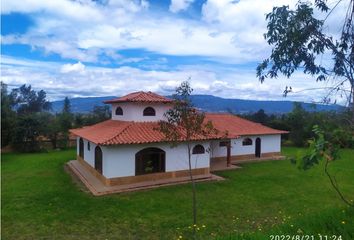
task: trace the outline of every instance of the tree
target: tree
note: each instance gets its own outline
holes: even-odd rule
[[[294,104],[293,111],[289,113],[287,117],[287,121],[290,127],[290,132],[289,137],[295,146],[300,147],[304,146],[304,144],[306,140],[306,139],[311,136],[306,136],[306,127],[307,127],[306,123],[308,120],[308,114],[303,108],[301,104],[302,103],[295,102]]]
[[[51,104],[50,102],[46,100],[46,92],[42,90],[41,90],[37,92],[36,91],[32,89],[31,85],[27,86],[23,85],[20,87],[12,90],[11,95],[11,96],[13,103],[13,107],[16,109],[17,113],[21,115],[35,113],[45,111],[47,111],[51,109]]]
[[[18,116],[17,123],[14,132],[12,143],[16,150],[23,152],[35,152],[40,150],[39,140],[42,130],[46,123],[45,121],[41,121],[40,113],[32,113],[34,114],[22,115]]]
[[[70,101],[68,97],[65,97],[63,105],[62,113],[69,113],[67,114],[71,113],[71,105]]]
[[[50,110],[51,106],[50,102],[46,100],[46,95],[45,91],[41,90],[37,92],[31,88],[31,86],[22,85],[20,88],[13,89],[10,95],[12,103],[13,108],[17,110],[17,119],[13,137],[12,142],[16,149],[20,151],[27,152],[32,152],[40,150],[39,137],[46,135],[46,130],[49,123],[47,119],[48,114],[43,112]]]
[[[53,125],[58,126],[57,130],[58,130],[56,133],[55,128],[54,126],[52,130],[51,129],[52,134],[50,135],[54,138],[52,138],[53,148],[55,147],[56,148],[56,141],[59,137],[60,139],[62,144],[61,145],[65,147],[66,147],[69,139],[69,129],[71,129],[73,121],[73,115],[71,112],[71,106],[70,101],[68,97],[65,97],[62,112],[59,114],[57,114],[56,118],[53,122]],[[55,146],[54,145],[55,142]]]
[[[103,121],[107,120],[111,118],[111,112],[109,106],[105,105],[106,106],[94,106],[92,112],[86,117],[84,125],[90,125]]]
[[[276,78],[279,73],[289,77],[298,70],[302,69],[304,73],[316,77],[316,81],[327,81],[331,79],[333,83],[328,93],[324,98],[324,102],[330,102],[330,94],[340,92],[346,95],[349,91],[348,102],[348,106],[351,106],[351,120],[348,121],[351,126],[354,127],[354,27],[353,23],[354,5],[354,0],[349,0],[347,13],[344,17],[344,23],[339,38],[332,36],[324,31],[325,23],[327,18],[341,1],[339,0],[331,10],[328,6],[325,0],[315,0],[314,5],[309,2],[298,2],[295,10],[290,10],[288,6],[275,7],[272,12],[266,15],[267,25],[267,31],[264,36],[269,45],[273,46],[271,55],[257,66],[257,75],[262,83],[267,77]],[[315,126],[314,131],[315,137],[310,143],[309,154],[299,159],[304,169],[311,167],[320,160],[325,159],[325,173],[329,178],[333,187],[342,198],[345,201],[329,173],[327,168],[329,162],[337,159],[337,149],[336,140],[329,135],[325,135],[322,129]],[[325,64],[318,59],[325,54],[331,54],[333,62]],[[314,8],[316,8],[321,12],[326,14],[323,20],[317,19],[314,15]],[[292,87],[286,87],[284,94],[285,96],[292,91]],[[345,83],[350,84],[350,90],[346,89]]]
[[[111,112],[109,106],[105,105],[106,106],[94,106],[93,110],[92,112],[94,116],[98,118],[98,121],[101,121],[106,120],[111,118]]]
[[[14,128],[16,120],[16,115],[12,108],[12,101],[11,97],[8,93],[7,89],[7,85],[2,82],[1,83],[1,147],[7,146],[11,141],[14,132]]]
[[[308,2],[299,1],[295,10],[290,10],[288,6],[274,7],[272,12],[266,15],[267,25],[267,31],[264,36],[269,45],[273,46],[271,55],[257,66],[257,75],[262,83],[267,78],[276,78],[279,73],[289,77],[297,70],[302,69],[305,74],[309,74],[316,77],[317,81],[327,81],[331,78],[334,82],[327,96],[323,96],[326,102],[330,102],[330,94],[337,92],[341,92],[346,95],[349,91],[348,101],[348,105],[352,107],[352,125],[354,121],[354,29],[353,22],[354,0],[348,0],[348,10],[344,20],[344,23],[339,40],[329,34],[325,33],[324,29],[326,19],[333,10],[328,7],[325,0],[315,0],[314,5]],[[330,53],[334,61],[327,66],[317,59],[326,53]],[[314,7],[318,9],[321,13],[326,13],[326,17],[322,20],[317,19],[314,15]],[[285,95],[293,90],[287,86],[284,92]],[[345,87],[345,83],[349,83],[351,89],[348,91]],[[339,0],[334,8],[342,2]]]
[[[166,120],[159,122],[159,129],[164,135],[167,141],[170,141],[174,147],[182,141],[187,144],[189,171],[190,180],[192,184],[193,221],[193,225],[197,225],[197,218],[196,187],[192,171],[191,154],[191,141],[201,136],[209,136],[212,134],[216,134],[217,132],[213,127],[211,122],[205,122],[205,117],[204,113],[196,111],[191,102],[190,96],[193,90],[190,86],[189,82],[185,81],[176,89],[176,93],[173,95],[174,101],[174,105],[172,109],[168,110],[165,114]],[[193,230],[195,235],[195,229]]]
[[[64,143],[61,145],[67,146],[67,134],[63,136],[60,136],[60,133],[62,133],[63,126],[61,124],[62,119],[60,118],[60,114],[52,115],[53,114],[49,114],[46,116],[46,123],[47,123],[44,127],[44,135],[50,140],[53,149],[57,149],[58,147],[58,143],[60,140]]]
[[[260,110],[256,112],[253,116],[255,118],[253,118],[255,122],[257,122],[263,124],[267,122],[268,117],[264,110],[262,109],[260,109]]]
[[[353,203],[350,202],[343,194],[340,190],[335,177],[331,175],[328,168],[330,163],[334,161],[338,158],[339,145],[330,139],[329,141],[326,140],[324,132],[319,126],[315,125],[313,129],[315,136],[312,140],[309,141],[310,146],[307,154],[303,156],[296,159],[292,159],[293,163],[297,165],[299,169],[305,170],[309,169],[315,165],[320,163],[321,161],[325,161],[324,166],[324,171],[326,175],[329,179],[332,186],[342,201],[350,207],[354,207]]]

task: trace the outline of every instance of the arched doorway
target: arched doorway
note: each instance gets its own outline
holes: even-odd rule
[[[82,138],[80,138],[79,141],[79,155],[83,160],[84,158],[84,142]]]
[[[259,137],[256,139],[255,150],[255,156],[259,158],[261,157],[261,140]]]
[[[94,161],[95,168],[101,175],[102,173],[102,151],[100,147],[98,146],[96,146],[95,151],[95,163]]]
[[[162,150],[158,148],[146,148],[136,153],[135,160],[135,175],[141,175],[160,172],[165,172],[165,151]]]

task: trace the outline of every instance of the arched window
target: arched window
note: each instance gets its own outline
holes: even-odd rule
[[[204,154],[205,152],[205,148],[201,145],[199,144],[195,146],[192,150],[192,154]]]
[[[146,107],[143,112],[143,116],[155,116],[156,114],[155,109],[151,107]]]
[[[154,173],[161,172],[165,172],[165,151],[162,150],[158,148],[146,148],[136,153],[135,158],[135,175],[140,175]]]
[[[87,146],[87,150],[90,151],[90,142],[88,140]]]
[[[100,147],[98,146],[96,146],[95,151],[95,157],[94,162],[95,168],[101,175],[102,173],[102,151]]]
[[[117,107],[115,111],[115,115],[123,115],[123,111],[121,107]]]
[[[84,158],[84,142],[82,138],[80,138],[79,141],[79,155],[83,160]]]
[[[243,139],[242,145],[244,146],[251,145],[252,145],[252,139],[250,138],[247,138]]]

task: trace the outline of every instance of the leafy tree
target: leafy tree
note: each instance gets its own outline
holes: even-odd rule
[[[46,100],[46,93],[45,91],[41,90],[37,92],[36,91],[32,89],[31,85],[27,86],[23,85],[19,88],[13,89],[11,93],[11,96],[13,103],[14,108],[17,110],[17,113],[22,115],[27,114],[36,113],[44,111],[47,111],[51,109],[51,104],[50,102]]]
[[[316,77],[317,81],[328,81],[330,78],[334,82],[327,96],[324,97],[325,102],[330,102],[330,94],[338,92],[342,92],[346,95],[345,83],[349,84],[351,88],[349,92],[348,101],[348,106],[351,106],[352,115],[350,125],[354,127],[354,29],[353,24],[354,0],[348,0],[348,12],[344,17],[344,23],[339,39],[324,32],[325,20],[332,11],[327,5],[325,0],[315,0],[313,5],[312,3],[299,1],[295,10],[291,10],[288,6],[276,7],[266,17],[267,23],[267,31],[264,36],[269,45],[273,46],[271,55],[257,66],[257,75],[262,83],[267,77],[276,78],[280,73],[288,77],[301,68],[304,73]],[[329,163],[337,158],[337,147],[336,140],[329,135],[325,135],[322,129],[315,126],[314,131],[315,137],[310,143],[309,153],[299,160],[301,166],[305,169],[309,168],[323,159],[325,160],[325,173],[329,178],[333,187],[341,197],[343,201],[345,201],[332,177],[330,175],[327,168]],[[300,121],[299,127],[303,127],[304,113],[300,108],[294,109],[293,120],[294,125],[296,121]],[[331,54],[333,62],[326,66],[318,59],[325,53]],[[300,145],[300,140],[306,137],[302,132],[298,132],[292,133],[296,143]],[[317,19],[314,15],[314,8],[327,15],[323,20]],[[284,94],[286,95],[292,91],[291,87],[286,87]],[[336,7],[342,1],[337,1]],[[353,133],[353,129],[349,132]]]
[[[254,114],[253,119],[254,121],[262,124],[266,123],[268,119],[267,119],[268,117],[266,113],[265,115],[265,111],[262,109],[258,110],[260,111],[256,111],[258,112]]]
[[[80,113],[76,113],[74,116],[73,125],[74,123],[74,128],[78,128],[84,126],[85,123],[84,114]]]
[[[290,140],[295,144],[293,145],[300,147],[304,146],[306,139],[311,136],[306,136],[306,123],[308,120],[308,116],[307,118],[308,113],[303,108],[301,104],[296,102],[294,105],[293,111],[288,114],[288,116],[287,120],[290,127],[290,131],[289,136]]]
[[[86,116],[83,116],[84,124],[85,125],[90,125],[107,120],[111,118],[111,112],[109,106],[105,106],[107,105],[103,106],[95,106],[90,114]]]
[[[324,132],[319,126],[315,125],[313,129],[315,136],[312,140],[308,140],[310,145],[308,152],[304,156],[296,158],[297,159],[292,159],[293,163],[297,165],[299,169],[307,170],[323,161],[325,162],[324,169],[325,174],[329,179],[332,186],[343,202],[349,206],[354,207],[354,206],[343,194],[340,190],[335,177],[330,174],[329,169],[329,164],[339,158],[338,151],[340,146],[334,142],[336,141],[331,140],[327,141]]]
[[[60,124],[62,124],[60,116],[60,114],[55,115],[49,114],[46,116],[46,120],[47,124],[44,127],[44,135],[50,140],[53,149],[57,149],[59,141],[63,142],[62,144],[64,147],[67,146],[67,134],[63,136],[59,134],[62,133],[63,126]]]
[[[190,180],[192,185],[193,220],[193,224],[197,224],[197,212],[196,187],[192,171],[191,154],[191,141],[201,136],[207,136],[211,134],[216,134],[216,130],[212,126],[211,122],[205,122],[205,117],[204,113],[196,111],[191,102],[190,96],[193,90],[190,86],[189,82],[185,81],[176,89],[176,93],[173,95],[174,101],[174,105],[172,109],[168,110],[165,114],[166,120],[159,122],[159,129],[165,136],[166,140],[171,142],[174,147],[182,141],[187,144],[189,171]]]
[[[335,82],[330,90],[329,95],[324,97],[326,102],[330,101],[330,94],[336,92],[344,92],[346,95],[345,83],[349,83],[351,87],[348,102],[352,104],[352,120],[354,120],[354,34],[353,20],[354,2],[353,0],[348,1],[348,11],[344,19],[344,24],[339,39],[328,34],[324,31],[326,17],[334,10],[329,8],[325,0],[315,0],[314,5],[309,2],[298,1],[295,11],[288,8],[288,6],[274,7],[272,12],[266,15],[267,25],[267,31],[264,36],[269,45],[273,45],[272,54],[257,67],[257,75],[262,83],[267,77],[276,78],[279,73],[289,77],[297,70],[302,69],[304,73],[317,77],[317,81],[326,81],[332,78]],[[328,67],[317,60],[325,53],[330,53],[333,59],[333,63]],[[314,15],[314,8],[327,15],[323,20],[317,19]],[[287,87],[284,92],[286,94],[292,91],[291,87]],[[338,1],[335,7],[339,4],[344,4],[344,2]]]
[[[63,104],[63,108],[62,113],[71,113],[71,105],[70,101],[68,97],[65,97]]]
[[[105,105],[106,106],[94,106],[92,113],[96,117],[98,121],[101,121],[106,120],[111,118],[111,112],[109,106]]]
[[[7,85],[2,82],[1,83],[1,145],[2,147],[6,146],[10,143],[14,132],[14,128],[16,120],[16,114],[12,109],[12,101],[11,97],[8,93],[7,89]]]
[[[34,114],[20,115],[18,117],[16,127],[14,132],[13,141],[12,143],[16,150],[23,152],[35,152],[40,150],[39,138],[41,134],[42,130],[46,123],[46,122],[41,119],[40,113],[32,113]]]
[[[57,130],[58,130],[57,134],[61,134],[59,135],[61,136],[55,135],[55,127],[53,128],[51,136],[56,138],[53,138],[53,142],[54,144],[54,139],[58,139],[58,137],[60,138],[62,145],[62,146],[66,147],[69,139],[69,129],[72,128],[73,122],[73,115],[71,112],[71,106],[70,101],[68,97],[65,97],[62,111],[59,115],[58,113],[54,122],[53,120],[55,126],[58,126]]]
[[[40,150],[39,137],[41,136],[45,136],[48,123],[47,118],[48,113],[42,113],[42,112],[50,110],[51,106],[50,102],[46,100],[46,95],[45,91],[41,90],[37,92],[31,88],[31,86],[22,85],[20,88],[13,89],[10,95],[10,97],[13,103],[13,107],[17,112],[17,119],[13,137],[12,142],[16,149],[20,151],[28,152],[32,152]]]

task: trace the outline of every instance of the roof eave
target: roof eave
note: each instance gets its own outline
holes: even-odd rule
[[[173,100],[169,101],[165,100],[167,101],[139,101],[123,100],[115,100],[117,101],[111,100],[107,100],[109,101],[103,101],[104,104],[122,103],[132,102],[133,103],[162,103],[164,104],[173,103]]]

